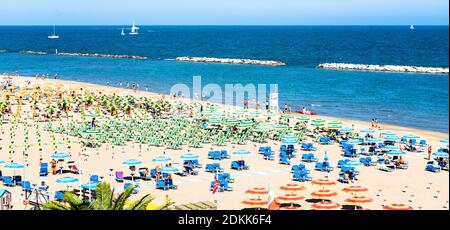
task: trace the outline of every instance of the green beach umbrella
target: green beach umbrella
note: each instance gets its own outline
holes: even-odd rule
[[[302,117],[297,118],[298,121],[309,121],[310,119],[310,118],[302,116]]]

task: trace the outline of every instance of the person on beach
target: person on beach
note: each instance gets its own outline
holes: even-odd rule
[[[284,106],[284,113],[287,113],[288,111],[288,104],[285,103]]]
[[[56,175],[57,171],[56,166],[57,168],[57,163],[55,159],[52,159],[52,161],[50,163],[52,171],[52,174],[55,175]]]
[[[373,130],[375,127],[375,121],[373,117],[371,120],[371,126]]]
[[[269,101],[266,101],[265,103],[266,111],[269,111]]]
[[[244,105],[244,109],[248,109],[248,100],[245,99],[243,102]]]
[[[94,117],[91,122],[91,126],[94,130],[96,128],[95,119],[95,117]]]
[[[431,160],[432,149],[431,145],[427,147],[429,148],[427,149],[428,151],[428,156],[427,160]]]

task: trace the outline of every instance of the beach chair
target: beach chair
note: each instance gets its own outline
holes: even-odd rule
[[[205,171],[208,172],[215,172],[216,169],[215,168],[214,164],[206,164]]]
[[[342,183],[350,183],[350,179],[348,178],[346,174],[341,172],[340,174],[339,172],[339,177],[338,181]]]
[[[323,137],[319,138],[319,143],[323,145],[328,145],[332,142],[331,141],[329,137]]]
[[[222,178],[230,183],[234,183],[235,179],[231,177],[230,173],[223,173],[222,176]]]
[[[123,171],[117,171],[115,174],[115,180],[120,183],[123,183],[124,181],[124,175]]]
[[[48,175],[48,163],[41,163],[40,167],[40,171],[39,173],[40,177],[44,177]]]
[[[157,178],[157,173],[155,169],[151,169],[150,172],[150,173],[151,178],[155,178],[153,179]]]
[[[229,159],[232,157],[228,154],[227,150],[222,150],[220,151],[221,155],[221,158],[224,159]]]
[[[64,201],[64,191],[56,191],[54,197],[54,199],[60,201]]]
[[[4,176],[3,179],[3,184],[6,186],[10,187],[14,187],[15,185],[13,178],[14,177],[8,176]]]
[[[266,151],[262,154],[264,154],[263,158],[266,160],[274,160],[275,158],[272,153],[272,151]]]
[[[100,181],[100,177],[99,176],[94,174],[95,175],[91,175],[90,178],[89,183],[99,183]]]
[[[139,174],[141,179],[147,181],[151,180],[152,178],[151,174],[147,175],[146,174],[146,170],[148,170],[148,168],[139,168]]]
[[[213,164],[214,170],[214,172],[222,172],[225,170],[221,167],[220,163],[215,163]]]
[[[22,184],[22,189],[23,191],[27,191],[32,192],[33,190],[32,185],[31,187],[31,182],[29,181],[23,181]]]
[[[427,164],[426,167],[426,171],[434,172],[436,173],[441,171],[441,168],[437,166],[435,166],[432,164]]]
[[[198,159],[191,161],[193,162],[193,166],[196,168],[202,168],[202,164],[200,164]]]
[[[220,183],[220,190],[225,191],[232,191],[233,189],[233,187],[229,186],[228,181],[224,180],[221,180]]]
[[[281,157],[280,158],[279,163],[281,164],[290,165],[290,160],[287,156],[283,156]]]
[[[47,182],[43,180],[42,180],[39,185],[38,188],[40,191],[47,191],[49,187]]]
[[[166,185],[165,181],[163,180],[157,180],[156,183],[156,188],[159,189],[166,190],[170,189],[170,186]]]
[[[208,159],[218,160],[222,160],[222,157],[220,151],[209,151],[208,154]]]
[[[381,164],[380,164],[378,169],[382,171],[391,172],[395,170],[393,167],[389,167],[385,164],[383,163]]]
[[[184,172],[188,175],[198,175],[199,172],[198,171],[193,169],[192,166],[184,166]]]
[[[129,189],[127,188],[133,187],[133,184],[131,183],[125,183],[124,186],[124,190]],[[134,188],[132,192],[134,194],[136,194],[140,191],[136,188]]]
[[[78,168],[75,163],[75,161],[70,161],[66,164],[68,164],[68,166],[70,173],[76,174],[80,174],[80,170]]]
[[[334,168],[330,166],[329,162],[316,162],[315,167],[316,170],[320,171],[329,172],[334,170]]]
[[[22,176],[18,175],[14,176],[13,177],[13,182],[16,186],[17,185],[21,186],[22,184]]]

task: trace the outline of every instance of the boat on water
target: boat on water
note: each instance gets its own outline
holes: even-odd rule
[[[124,30],[125,29],[122,29],[121,34],[123,37],[125,35]]]
[[[132,35],[138,35],[139,26],[138,28],[135,24],[135,22],[133,22],[133,24],[131,28],[131,30],[129,34]]]
[[[298,114],[309,115],[317,115],[317,113],[313,111],[306,110],[304,111],[300,109],[296,111]]]
[[[414,24],[413,26],[412,24],[410,27],[411,30],[414,30],[415,28]]]
[[[54,24],[53,30],[53,34],[47,37],[50,39],[58,39],[59,37],[59,35],[56,35],[56,28],[54,27],[56,27]]]

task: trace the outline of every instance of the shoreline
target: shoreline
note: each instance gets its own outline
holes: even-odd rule
[[[31,84],[38,82],[40,83],[51,82],[58,84],[66,84],[77,86],[83,87],[92,91],[103,90],[114,92],[120,95],[123,94],[146,95],[153,99],[163,97],[167,100],[172,101],[175,99],[168,94],[139,90],[135,91],[132,89],[123,88],[93,83],[72,80],[50,79],[36,79],[35,77],[27,76],[15,76],[11,78],[19,81],[20,82],[31,81]],[[422,133],[426,136],[429,136],[438,139],[448,138],[448,133],[430,130],[426,130],[417,128],[381,123],[382,130],[398,130],[407,133]],[[295,117],[307,116],[314,119],[319,118],[327,120],[340,120],[345,123],[350,124],[357,124],[369,127],[371,126],[370,121],[350,119],[341,117],[318,115],[306,115],[294,113],[289,113]],[[174,100],[191,101],[207,103],[217,105],[222,108],[233,109],[241,109],[243,108],[233,105],[228,105],[207,101],[201,101],[197,99],[183,98],[178,97]],[[6,76],[0,74],[1,81]],[[283,115],[280,111],[277,115]],[[253,108],[249,108],[249,110],[256,110]]]

